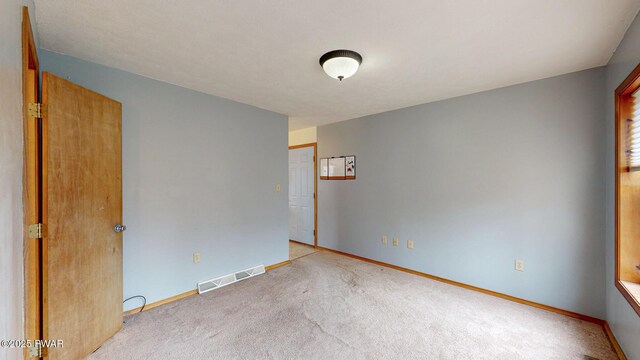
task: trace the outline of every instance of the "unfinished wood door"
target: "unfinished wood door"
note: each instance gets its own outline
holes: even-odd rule
[[[121,104],[113,100],[48,73],[43,73],[42,94],[44,107],[43,124],[43,198],[44,222],[47,226],[43,256],[44,339],[63,340],[63,347],[49,347],[46,352],[49,359],[80,359],[91,353],[121,328],[123,312],[122,301],[122,234],[114,232],[114,226],[122,223],[121,150]]]

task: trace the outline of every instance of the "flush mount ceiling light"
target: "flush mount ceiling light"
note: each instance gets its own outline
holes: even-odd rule
[[[356,73],[362,61],[362,56],[355,51],[347,50],[333,50],[321,56],[319,62],[327,74],[331,77],[337,79],[342,80],[350,77]]]

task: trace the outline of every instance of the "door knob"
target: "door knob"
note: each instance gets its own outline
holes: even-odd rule
[[[126,226],[125,225],[117,224],[116,226],[115,224],[114,231],[117,233],[121,232],[126,230]]]

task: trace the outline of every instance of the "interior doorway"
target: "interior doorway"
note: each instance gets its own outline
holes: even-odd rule
[[[47,72],[40,74],[28,9],[24,6],[22,27],[24,142],[23,194],[25,235],[24,242],[24,297],[25,301],[24,335],[28,345],[24,350],[24,357],[53,359],[84,358],[122,328],[122,230],[122,206],[121,107],[120,103]]]
[[[290,260],[310,254],[317,249],[317,168],[316,161],[317,143],[310,143],[289,147],[289,228],[290,250]]]

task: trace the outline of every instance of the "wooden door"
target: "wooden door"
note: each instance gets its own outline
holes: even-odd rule
[[[302,147],[289,150],[289,239],[311,245],[315,245],[314,240],[315,218],[314,181],[314,147]]]
[[[44,109],[42,129],[43,135],[43,219],[47,227],[43,255],[43,325],[44,339],[63,340],[63,348],[48,347],[46,354],[49,359],[80,359],[91,353],[122,327],[122,233],[114,232],[114,225],[122,223],[121,152],[121,104],[113,100],[48,73],[43,73],[42,94]]]

